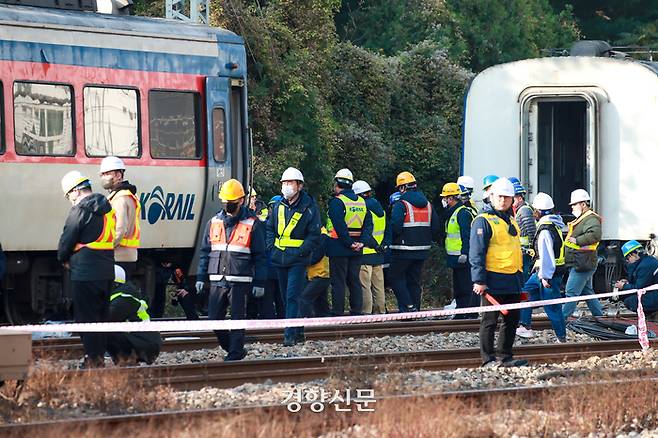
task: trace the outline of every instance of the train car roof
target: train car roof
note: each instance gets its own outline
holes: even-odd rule
[[[30,23],[37,25],[45,24],[55,26],[92,29],[96,32],[142,35],[148,35],[172,39],[184,39],[210,42],[243,44],[243,39],[229,30],[165,19],[134,16],[120,16],[87,12],[0,4],[0,22],[17,22],[23,25]]]

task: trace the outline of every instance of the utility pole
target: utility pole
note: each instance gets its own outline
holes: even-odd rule
[[[209,0],[166,0],[166,19],[173,19],[193,23],[208,24]],[[189,15],[186,14],[189,9]]]

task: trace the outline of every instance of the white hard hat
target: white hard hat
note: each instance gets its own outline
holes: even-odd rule
[[[71,190],[72,190],[84,182],[89,182],[89,179],[80,172],[75,170],[69,172],[65,174],[61,181],[61,187],[65,197]]]
[[[468,176],[460,176],[457,180],[457,184],[472,190],[474,187],[474,180],[472,177]]]
[[[515,195],[514,184],[506,178],[500,178],[493,182],[490,188],[490,193],[501,196],[508,196],[512,197]]]
[[[352,188],[355,194],[359,195],[360,194],[368,192],[372,190],[368,183],[362,180],[357,180],[359,181],[354,182]]]
[[[341,179],[345,179],[350,181],[354,181],[352,172],[348,169],[344,168],[339,170],[336,174],[334,178],[336,179],[340,178]]]
[[[117,283],[122,283],[120,284],[126,283],[126,275],[125,271],[122,267],[118,265],[114,265],[114,282]]]
[[[113,156],[106,156],[101,162],[99,173],[101,174],[107,172],[117,170],[125,170],[126,168],[124,162],[120,158]]]
[[[535,197],[532,203],[532,207],[538,210],[552,210],[554,207],[554,202],[550,195],[539,191]]]
[[[572,205],[581,202],[586,202],[591,201],[591,199],[587,191],[583,189],[575,189],[571,194],[569,205]]]
[[[288,167],[283,173],[280,181],[299,181],[304,182],[304,178],[302,172],[297,169],[292,167]]]

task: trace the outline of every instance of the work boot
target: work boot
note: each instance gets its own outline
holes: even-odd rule
[[[492,359],[486,362],[481,365],[482,368],[496,368],[500,365],[499,364],[495,359]]]
[[[501,361],[500,362],[500,366],[505,367],[517,367],[526,366],[528,365],[528,361],[524,359],[518,359],[508,358]]]
[[[85,355],[80,367],[81,369],[85,369],[104,368],[105,364],[104,359],[104,357],[99,357],[93,358]]]
[[[283,346],[290,347],[295,345],[296,344],[295,339],[291,338],[285,338],[284,336],[283,345]]]
[[[297,334],[294,339],[294,343],[297,344],[304,343],[305,341],[305,335],[302,333],[298,334]]]
[[[236,361],[241,360],[245,358],[247,354],[247,352],[244,348],[239,354],[235,355],[230,354],[230,353],[225,356],[224,357],[224,361]]]
[[[527,339],[534,337],[534,332],[530,329],[529,329],[522,325],[520,325],[516,330],[516,336]]]

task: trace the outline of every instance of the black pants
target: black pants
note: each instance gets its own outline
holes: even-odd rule
[[[227,311],[230,305],[232,320],[241,320],[245,319],[246,309],[246,296],[252,291],[252,282],[247,283],[228,283],[228,287],[222,287],[211,283],[208,306],[208,319],[217,320],[223,320],[226,316]],[[228,352],[228,359],[238,358],[242,355],[244,348],[244,330],[217,330],[215,333],[222,348]]]
[[[276,292],[270,287],[269,289],[266,285],[263,297],[258,298],[254,297],[251,293],[247,294],[246,315],[247,319],[275,319],[275,305],[273,293]]]
[[[125,272],[126,276],[126,281],[131,281],[134,274],[136,270],[137,262],[115,262],[115,264],[123,268]]]
[[[317,317],[326,316],[328,304],[327,303],[327,293],[331,280],[328,278],[314,278],[309,281],[302,293],[300,311],[300,317]]]
[[[481,355],[483,364],[496,359],[497,354],[502,361],[508,360],[512,358],[512,349],[520,317],[520,309],[508,310],[508,315],[502,315],[499,311],[483,313],[479,332]],[[494,297],[501,304],[510,304],[520,302],[520,294],[501,294]],[[496,349],[494,351],[494,338],[499,316],[502,316],[503,321],[499,331]],[[481,306],[492,306],[483,296],[481,300]]]
[[[74,315],[76,322],[102,322],[107,320],[109,307],[109,297],[113,280],[85,281],[73,281],[72,279],[71,284],[73,296]],[[105,333],[80,333],[81,340],[84,347],[85,354],[91,361],[102,361],[106,350],[107,341]]]
[[[286,311],[285,306],[285,302],[281,290],[279,286],[279,282],[278,277],[273,279],[268,278],[265,286],[266,290],[266,294],[268,294],[268,290],[273,299],[274,305],[274,309],[275,318],[281,319],[285,318]]]
[[[424,260],[404,259],[396,258],[391,260],[389,273],[391,284],[395,294],[400,312],[408,311],[412,308],[416,310],[420,310],[421,302],[421,277]]]
[[[363,302],[362,290],[359,276],[361,263],[361,256],[353,256],[351,257],[329,257],[331,277],[332,295],[332,313],[337,316],[343,316],[345,307],[345,288],[349,288],[350,294],[349,299],[351,315],[358,315],[362,314],[362,300]]]
[[[466,263],[464,267],[454,268],[452,270],[453,288],[453,292],[456,303],[456,308],[465,308],[478,306],[479,302],[478,296],[473,291],[473,284],[471,280],[470,268]],[[454,319],[478,319],[478,314],[476,313],[455,315]]]

